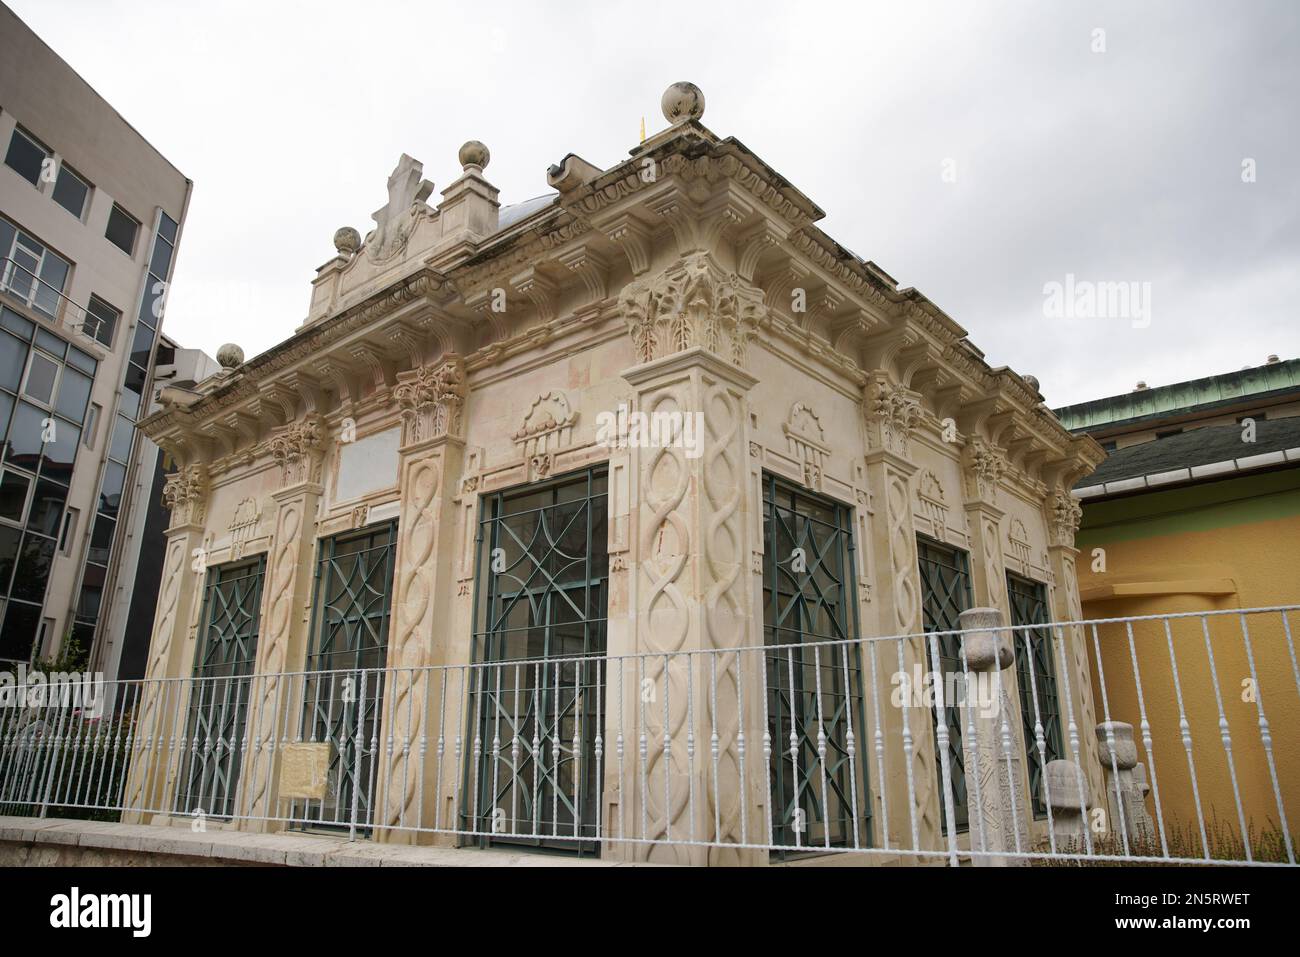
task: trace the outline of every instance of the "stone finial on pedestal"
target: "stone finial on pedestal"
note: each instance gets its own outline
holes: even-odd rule
[[[1073,761],[1058,759],[1050,762],[1045,767],[1043,777],[1046,800],[1052,811],[1052,826],[1057,852],[1080,852],[1084,849],[1086,839],[1084,829],[1088,826],[1085,814],[1089,801],[1087,782],[1078,765]]]
[[[973,754],[969,732],[963,738],[972,849],[990,852],[993,856],[977,856],[972,860],[976,866],[1005,866],[1021,862],[1014,855],[1029,852],[1029,819],[1033,816],[1023,773],[1023,748],[1014,730],[1017,721],[1009,696],[1014,687],[1014,675],[1000,675],[1015,659],[1010,633],[997,608],[974,608],[960,613],[961,640],[972,687],[968,689],[962,717],[965,728],[974,730]]]
[[[1146,807],[1144,786],[1146,782],[1145,768],[1137,762],[1137,752],[1132,725],[1124,722],[1108,721],[1096,725],[1100,762],[1107,780],[1106,793],[1110,826],[1112,830],[1122,826],[1130,842],[1150,843],[1156,834],[1151,817]]]
[[[972,672],[992,671],[996,660],[997,669],[1003,670],[1009,667],[1014,660],[1013,633],[1005,628],[999,609],[982,607],[969,609],[959,614],[959,626],[963,632],[963,644],[966,654],[967,665]]]

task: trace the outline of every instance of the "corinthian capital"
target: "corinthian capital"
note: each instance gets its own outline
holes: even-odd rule
[[[426,365],[398,375],[399,383],[393,392],[400,409],[404,428],[403,445],[434,438],[461,435],[463,406],[466,390],[463,360],[458,356],[448,356],[438,365]]]
[[[1008,466],[1008,460],[1004,451],[977,435],[969,440],[963,453],[963,470],[968,500],[977,501],[996,502],[998,485]]]
[[[639,361],[647,362],[693,348],[706,348],[726,361],[742,368],[747,365],[747,345],[765,315],[762,292],[733,273],[724,272],[708,253],[694,253],[684,257],[656,276],[638,279],[627,285],[620,296],[620,302]]]
[[[188,524],[201,524],[205,517],[205,505],[208,488],[206,468],[198,463],[180,469],[166,478],[162,494],[163,504],[171,513],[170,527],[174,528]]]
[[[1049,503],[1049,528],[1050,544],[1054,546],[1074,547],[1076,533],[1079,527],[1082,515],[1082,509],[1079,501],[1068,489],[1058,488],[1053,494]]]
[[[870,378],[865,390],[863,410],[868,426],[869,437],[873,448],[883,449],[901,456],[907,453],[911,434],[920,420],[921,410],[919,395],[895,383],[882,371],[876,371]]]
[[[271,441],[271,452],[282,471],[282,488],[304,482],[320,483],[323,458],[319,422],[314,414],[292,423],[277,431]]]

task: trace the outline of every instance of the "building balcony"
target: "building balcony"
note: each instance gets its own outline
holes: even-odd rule
[[[51,324],[60,329],[95,341],[98,348],[104,348],[105,335],[111,340],[113,322],[106,316],[99,316],[86,307],[64,295],[61,289],[41,278],[22,263],[12,258],[0,259],[0,303],[19,306],[30,316]]]

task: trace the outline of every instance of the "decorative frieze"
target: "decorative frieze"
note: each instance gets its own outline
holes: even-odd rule
[[[825,461],[830,456],[830,449],[825,443],[824,429],[817,414],[805,403],[795,402],[783,429],[787,439],[790,454],[801,466],[804,484],[815,490],[822,490],[823,469]]]
[[[552,474],[556,452],[572,444],[573,427],[577,419],[577,413],[571,409],[567,396],[563,392],[553,391],[538,396],[530,406],[513,438],[521,456],[527,465],[529,475],[532,480],[542,479]]]
[[[931,536],[940,541],[946,541],[948,537],[948,515],[949,507],[944,489],[936,474],[931,469],[925,469],[919,475],[916,488],[918,511],[922,519],[929,522]]]
[[[256,499],[249,497],[241,501],[234,510],[228,528],[230,535],[230,559],[236,561],[243,558],[248,541],[255,536],[257,527],[261,518],[261,508]]]
[[[1031,545],[1027,528],[1021,518],[1014,518],[1011,522],[1007,534],[1008,552],[1019,565],[1019,572],[1024,575],[1029,574],[1030,566]]]

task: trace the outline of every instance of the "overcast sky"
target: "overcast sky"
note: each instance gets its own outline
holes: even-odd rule
[[[210,352],[233,340],[251,357],[290,335],[305,315],[313,270],[332,255],[333,230],[345,224],[367,232],[399,154],[409,152],[440,191],[460,172],[456,152],[467,138],[485,141],[493,156],[486,173],[507,204],[547,192],[545,170],[569,151],[609,168],[637,143],[642,115],[651,133],[664,126],[659,97],[672,80],[693,80],[706,94],[705,126],[743,141],[828,212],[821,225],[837,240],[927,295],[968,330],[991,363],[1037,376],[1052,406],[1125,392],[1140,378],[1153,386],[1300,355],[1300,3],[903,3],[812,4],[523,3],[131,2],[100,0],[5,0],[27,23],[196,184],[164,327],[174,339]],[[1137,283],[1127,317],[1053,317],[1044,288],[1069,276],[1079,283]]]

